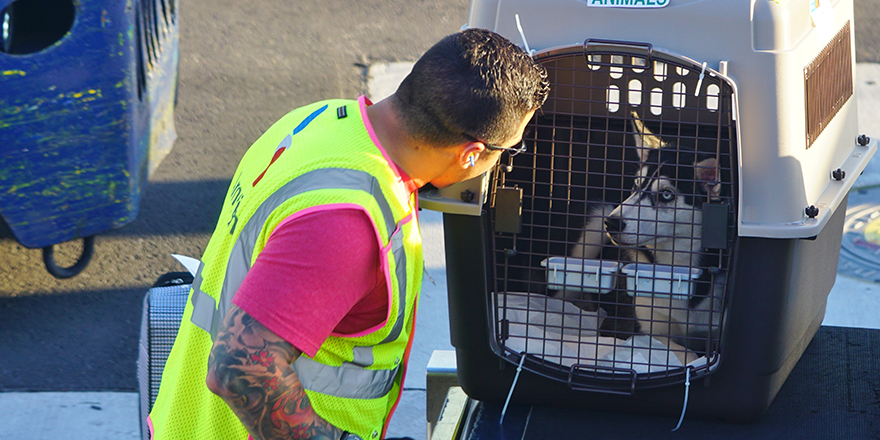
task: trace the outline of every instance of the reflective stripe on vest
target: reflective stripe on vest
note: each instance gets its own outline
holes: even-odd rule
[[[201,263],[192,285],[194,291],[191,299],[193,310],[191,322],[206,331],[214,338],[231,304],[232,297],[240,286],[250,267],[250,260],[258,237],[267,219],[275,209],[289,199],[303,193],[316,190],[334,189],[360,190],[371,194],[375,199],[383,215],[390,239],[395,262],[400,304],[395,325],[388,337],[380,343],[396,340],[402,330],[406,299],[406,258],[403,243],[402,227],[396,224],[390,207],[375,177],[363,171],[341,168],[324,168],[308,172],[292,180],[277,190],[262,203],[250,218],[242,230],[233,247],[229,260],[218,305],[215,299],[200,289],[202,265]]]
[[[394,256],[398,286],[399,307],[395,324],[388,336],[380,344],[396,340],[402,331],[406,306],[406,257],[403,241],[402,225],[396,224],[390,207],[375,177],[364,171],[339,168],[325,168],[308,172],[292,180],[277,190],[262,203],[244,226],[232,249],[218,303],[209,295],[201,290],[203,263],[199,268],[193,282],[192,306],[193,310],[191,321],[197,326],[208,332],[214,338],[230,306],[234,293],[240,286],[250,267],[250,259],[260,232],[271,213],[288,199],[309,191],[328,189],[360,190],[370,193],[376,201],[384,218]],[[328,366],[301,356],[292,364],[305,389],[339,397],[371,399],[383,396],[389,392],[397,375],[399,365],[392,370],[369,370],[365,368],[373,364],[372,347],[354,347],[354,363],[344,363],[338,367]]]
[[[329,366],[313,360],[304,356],[300,356],[290,365],[299,378],[304,389],[343,398],[372,399],[383,397],[391,390],[400,367],[399,363],[394,369],[386,370],[369,370],[364,367],[369,365],[361,365],[355,362],[343,364],[337,367]],[[358,348],[371,348],[369,347],[354,347]]]
[[[391,390],[400,368],[400,364],[389,370],[368,370],[374,360],[372,346],[354,346],[352,362],[344,362],[338,367],[326,365],[304,356],[298,357],[291,365],[304,389],[341,398],[370,399],[380,398],[388,394]],[[404,250],[401,226],[397,226],[395,231],[391,236],[391,243],[399,283],[399,303],[397,320],[389,335],[378,344],[382,344],[396,340],[401,333],[405,319],[403,315],[406,307],[405,299],[405,278],[406,256]]]

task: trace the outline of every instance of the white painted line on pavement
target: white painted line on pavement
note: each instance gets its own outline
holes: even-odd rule
[[[0,425],[0,439],[59,440],[140,440],[140,431],[138,419],[138,393],[100,392],[12,392],[0,394],[0,413],[3,421]]]
[[[374,103],[384,99],[394,93],[400,83],[412,69],[414,62],[394,62],[392,63],[377,63],[373,64],[369,67],[367,88],[368,92],[368,96]]]

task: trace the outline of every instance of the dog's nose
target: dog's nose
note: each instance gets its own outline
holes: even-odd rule
[[[625,227],[625,222],[621,219],[617,217],[609,217],[605,219],[605,227],[607,232],[622,232]]]

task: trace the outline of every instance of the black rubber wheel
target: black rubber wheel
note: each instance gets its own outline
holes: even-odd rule
[[[47,246],[43,248],[43,261],[48,272],[55,277],[59,279],[65,279],[74,277],[83,271],[88,265],[92,256],[94,248],[94,236],[90,236],[83,238],[83,248],[80,257],[72,266],[65,268],[57,265],[54,258],[54,245]]]

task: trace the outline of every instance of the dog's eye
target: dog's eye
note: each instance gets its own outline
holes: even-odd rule
[[[659,195],[661,199],[665,202],[670,202],[674,200],[675,198],[675,193],[670,190],[664,190]]]

